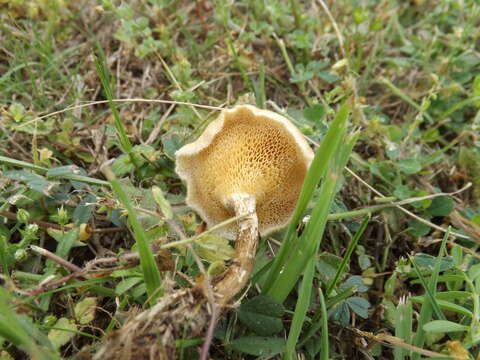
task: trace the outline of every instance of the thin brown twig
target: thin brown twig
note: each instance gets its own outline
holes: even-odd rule
[[[91,231],[92,235],[93,233],[98,234],[114,233],[121,232],[125,231],[127,229],[124,227],[111,227],[107,228],[103,228],[93,229]]]
[[[74,271],[74,272],[60,279],[57,279],[41,284],[36,288],[28,293],[32,296],[38,295],[48,290],[75,278],[80,277],[88,279],[90,273],[99,271],[95,267],[101,265],[105,265],[119,263],[123,265],[119,267],[111,267],[99,270],[110,272],[120,269],[124,269],[128,267],[132,267],[137,265],[140,257],[138,252],[131,252],[116,256],[100,258],[94,259],[90,261],[82,268],[77,267],[69,262],[53,254],[47,250],[31,244],[31,249],[37,252],[44,256],[49,258],[58,263],[67,269]],[[152,246],[152,250],[158,250],[158,246]]]
[[[331,22],[333,27],[336,34],[337,40],[338,38],[340,50],[344,59],[347,59],[346,50],[345,52],[343,36],[342,35],[339,27],[328,7],[323,0],[317,0],[325,12],[330,21]]]
[[[39,254],[48,258],[57,263],[63,267],[74,272],[79,272],[83,271],[83,269],[72,263],[45,249],[35,245],[30,245],[30,249]]]
[[[32,290],[31,289],[28,293],[29,296],[36,296],[41,294],[50,289],[55,287],[75,278],[79,277],[84,276],[86,272],[85,270],[80,270],[82,271],[72,273],[59,279],[56,279],[52,281],[42,284],[41,284]]]
[[[40,220],[30,219],[26,222],[29,224],[35,224],[43,228],[51,228],[59,230],[62,230],[62,226],[52,223]],[[6,211],[0,211],[0,216],[2,216],[9,219],[16,220],[17,218],[17,214],[12,212]]]

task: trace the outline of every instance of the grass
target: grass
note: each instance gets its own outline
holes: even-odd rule
[[[297,125],[317,151],[289,227],[260,242],[252,283],[240,299],[241,306],[220,318],[209,353],[213,359],[269,358],[342,359],[353,358],[404,359],[436,358],[477,359],[480,352],[480,152],[479,148],[480,108],[480,7],[476,0],[404,1],[289,1],[195,2],[166,0],[123,2],[111,0],[78,4],[72,1],[51,0],[0,3],[0,329],[0,359],[89,357],[133,312],[150,307],[175,288],[189,286],[203,276],[196,260],[200,257],[208,274],[215,274],[225,266],[233,245],[203,231],[201,221],[185,204],[185,190],[174,171],[175,150],[196,138],[222,107],[246,102],[284,114]],[[176,339],[182,359],[195,359],[205,339]],[[101,171],[107,162],[111,170],[108,176]]]

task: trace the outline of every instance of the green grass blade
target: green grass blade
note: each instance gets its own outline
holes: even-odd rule
[[[286,258],[290,254],[296,238],[296,229],[300,220],[317,185],[323,177],[338,146],[343,138],[347,125],[349,109],[345,102],[341,107],[331,124],[323,141],[316,153],[305,179],[296,207],[280,249],[272,264],[265,283],[264,291],[267,292],[271,289],[276,278],[285,264]]]
[[[309,223],[314,230],[307,231],[307,227],[304,231],[305,235],[303,235],[297,242],[304,246],[296,246],[293,251],[296,257],[290,259],[285,265],[282,272],[278,274],[274,280],[273,284],[267,294],[282,303],[294,286],[305,267],[305,263],[308,263],[315,253],[311,248],[307,242],[311,242],[315,241],[313,235],[318,234],[317,240],[317,244],[319,244],[327,221],[327,217],[330,206],[333,200],[337,183],[337,178],[331,174],[327,178],[321,189],[322,196],[312,213],[311,219]]]
[[[348,123],[348,116],[350,111],[347,103],[343,103],[328,130],[326,135],[316,153],[306,177],[292,219],[288,228],[287,234],[294,232],[310,200],[317,185],[327,170],[328,164],[328,159],[332,158],[338,145],[343,138],[343,135],[346,131]]]
[[[419,274],[419,278],[423,285],[427,293],[429,301],[426,301],[423,305],[420,311],[420,316],[418,321],[414,344],[414,346],[421,348],[424,346],[426,334],[423,326],[431,320],[433,311],[435,311],[436,315],[440,315],[439,319],[444,319],[444,315],[435,299],[434,293],[436,289],[439,275],[441,260],[445,251],[446,243],[450,233],[450,227],[449,227],[443,238],[438,258],[427,286],[425,279],[421,274],[417,266],[411,257],[410,260],[414,267],[415,271]],[[417,353],[412,353],[412,360],[418,360],[422,357]]]
[[[426,292],[428,300],[432,306],[433,311],[437,317],[437,318],[442,320],[446,320],[445,316],[441,310],[434,296],[434,291],[426,281],[414,259],[410,257],[411,262],[417,275],[421,281],[422,284]]]
[[[308,263],[309,259],[316,254],[320,245],[328,218],[330,207],[339,185],[343,169],[346,164],[350,153],[357,138],[356,134],[352,135],[347,138],[342,134],[344,141],[337,143],[335,155],[332,159],[325,179],[320,190],[320,195],[312,212],[310,220],[307,224],[301,237],[289,250],[289,258],[286,259],[282,271],[278,273],[270,289],[267,293],[278,301],[284,301],[286,297],[295,285],[304,268],[304,264]]]
[[[62,239],[58,244],[55,254],[60,257],[66,259],[68,258],[68,255],[71,249],[78,237],[79,232],[79,228],[77,227],[73,229],[72,229],[67,232],[64,233],[61,239]]]
[[[94,56],[94,60],[97,72],[97,73],[100,78],[105,95],[107,97],[108,103],[113,115],[118,136],[120,145],[123,152],[130,155],[132,149],[132,145],[128,137],[124,126],[120,119],[120,115],[113,100],[113,93],[111,87],[111,81],[108,69],[106,63],[105,55],[101,47],[97,41],[96,44],[96,53]]]
[[[47,172],[48,170],[49,169],[39,166],[23,161],[3,156],[0,156],[0,163],[3,163],[18,167],[19,167],[36,171],[41,172]]]
[[[241,61],[235,48],[232,37],[230,35],[226,37],[225,41],[230,52],[232,53],[235,64],[237,67],[241,75],[243,82],[249,87],[251,91],[255,93],[255,87],[252,82],[252,80],[248,77],[246,68],[245,67]]]
[[[266,98],[265,87],[265,67],[263,63],[260,63],[259,74],[258,80],[256,84],[255,85],[255,98],[257,107],[264,109],[265,107]]]
[[[320,360],[329,360],[329,336],[328,321],[328,317],[325,298],[321,289],[319,289],[320,307],[322,316],[321,317],[321,324],[322,330],[321,343],[322,343],[320,356]]]
[[[395,315],[395,336],[399,338],[404,340],[406,344],[410,344],[412,339],[412,333],[413,311],[412,304],[410,299],[401,299],[397,307]],[[403,348],[399,347],[394,347],[394,360],[402,360],[411,355],[411,352]]]
[[[359,240],[363,234],[370,219],[367,215],[363,220],[358,230],[355,234],[352,240],[349,245],[345,254],[342,259],[342,261],[334,277],[331,282],[328,286],[326,292],[327,297],[334,288],[343,274],[347,264],[348,263],[353,252],[357,245]]]
[[[0,259],[1,273],[5,276],[9,277],[9,273],[7,257],[7,237],[2,234],[0,234]]]
[[[319,329],[323,326],[323,322],[322,318],[323,314],[323,310],[322,307],[319,307],[312,318],[311,325],[310,327],[299,343],[299,346],[302,347]],[[328,299],[325,304],[326,312],[342,301],[353,295],[356,292],[355,287],[352,286],[341,293],[335,296]],[[327,317],[328,319],[328,312]]]
[[[21,167],[21,168],[33,170],[37,172],[43,173],[47,173],[50,169],[44,167],[38,166],[27,162],[14,159],[3,156],[0,156],[0,163],[3,163],[17,167]],[[61,178],[79,182],[88,183],[95,185],[110,185],[107,181],[81,175],[71,174],[63,174],[60,176],[53,176],[51,177],[47,175],[48,178]]]
[[[307,266],[305,271],[299,293],[291,326],[290,328],[286,346],[285,359],[290,360],[294,358],[295,350],[302,327],[304,323],[307,311],[309,307],[315,270],[315,258],[312,257]]]
[[[356,286],[352,286],[336,295],[331,297],[326,300],[326,306],[329,311],[332,309],[341,302],[345,300],[357,292],[357,288]]]
[[[473,317],[473,313],[468,309],[462,306],[446,300],[441,300],[437,295],[436,297],[436,301],[441,309],[451,312],[454,312],[462,315],[471,318]],[[412,297],[410,301],[422,304],[426,302],[428,302],[428,298],[424,296],[418,296],[416,297]],[[465,294],[469,294],[466,291]]]
[[[10,304],[14,299],[6,290],[0,287],[0,336],[6,339],[14,345],[21,349],[31,356],[31,358],[43,360],[55,360],[61,358],[54,351],[48,339],[36,329],[35,325],[26,317],[18,314],[11,308]]]
[[[110,186],[109,182],[103,180],[85,176],[81,175],[70,174],[66,174],[59,177],[61,178],[78,182],[86,183],[94,185],[105,186]]]
[[[161,295],[160,287],[161,285],[161,277],[151,249],[149,245],[144,231],[138,220],[135,210],[125,192],[122,188],[120,183],[116,178],[112,171],[108,168],[104,168],[104,173],[109,181],[114,192],[120,201],[126,209],[128,213],[128,220],[133,230],[140,257],[140,261],[148,296],[151,304],[154,304],[157,297]]]

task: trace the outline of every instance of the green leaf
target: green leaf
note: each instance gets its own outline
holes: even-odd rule
[[[422,168],[421,164],[415,159],[411,158],[407,158],[396,162],[396,165],[399,170],[406,174],[414,174],[419,172]]]
[[[357,254],[358,256],[358,261],[359,265],[362,270],[365,270],[371,266],[371,261],[369,256],[365,254]]]
[[[461,325],[451,321],[445,320],[434,320],[427,323],[423,326],[423,330],[427,332],[441,333],[448,332],[453,332],[466,331],[470,328],[467,326]]]
[[[216,261],[212,263],[211,263],[208,268],[207,271],[207,275],[212,278],[221,274],[225,269],[225,262],[223,261]]]
[[[55,349],[59,349],[62,346],[68,343],[75,335],[75,331],[77,330],[77,326],[72,321],[64,317],[59,319],[53,327],[55,329],[51,329],[48,334],[48,338]]]
[[[442,294],[440,293],[436,293],[435,296],[436,301],[440,309],[449,311],[464,315],[470,317],[471,319],[473,315],[471,311],[464,307],[449,301],[440,299],[439,294]],[[423,296],[412,297],[411,300],[418,303],[424,304],[427,298],[425,295]]]
[[[399,126],[393,125],[385,125],[386,132],[388,137],[391,142],[397,143],[401,142],[404,137],[406,135],[403,130]]]
[[[85,175],[80,169],[78,166],[74,165],[69,165],[65,166],[61,166],[52,168],[47,170],[46,175],[48,177],[62,177],[66,175]]]
[[[97,298],[93,297],[87,297],[76,304],[74,310],[75,316],[78,320],[79,323],[83,325],[87,324],[91,322],[95,319],[95,313],[97,302]]]
[[[160,209],[162,213],[166,219],[172,219],[173,215],[173,212],[170,204],[165,198],[161,189],[157,186],[153,186],[152,189],[153,198],[160,208]]]
[[[134,164],[131,162],[131,158],[127,155],[122,155],[116,159],[113,163],[112,166],[112,170],[116,176],[121,177],[133,171],[135,168]]]
[[[352,275],[348,280],[343,283],[338,287],[339,291],[343,291],[348,289],[354,286],[355,292],[361,292],[363,293],[367,291],[369,287],[365,284],[361,276],[357,275]]]
[[[303,110],[303,117],[309,121],[316,123],[322,119],[325,113],[325,109],[323,105],[319,104],[317,104]]]
[[[0,285],[0,337],[2,345],[5,339],[13,344],[31,356],[29,358],[41,360],[47,360],[60,359],[49,340],[24,313],[23,315],[17,313],[12,305],[15,299],[11,294]]]
[[[422,253],[417,253],[414,257],[415,262],[419,265],[430,270],[432,270],[434,267],[437,261],[437,257],[435,257],[431,255]],[[440,267],[439,271],[442,272],[450,269],[454,267],[455,265],[453,258],[450,256],[445,256],[447,257],[442,257],[440,260]]]
[[[331,84],[339,80],[340,78],[340,76],[328,71],[324,71],[319,73],[318,72],[318,77],[329,84]]]
[[[412,196],[412,192],[407,185],[397,185],[394,190],[393,195],[401,200],[407,199],[408,198]]]
[[[348,325],[350,318],[350,311],[349,307],[346,302],[347,301],[343,301],[338,304],[332,309],[332,315],[331,315],[333,320],[339,322],[341,325],[346,327]]]
[[[14,102],[9,106],[8,110],[12,116],[15,122],[19,122],[22,121],[23,118],[25,113],[25,109],[23,105],[20,103]]]
[[[385,150],[386,154],[390,160],[394,160],[398,158],[400,155],[400,148],[399,144],[394,142],[386,141],[386,145]]]
[[[236,339],[230,343],[231,347],[236,350],[244,353],[256,356],[272,356],[281,353],[284,349],[285,345],[285,341],[283,338],[273,337],[246,336]]]
[[[368,20],[370,15],[368,10],[367,9],[359,8],[355,8],[353,12],[353,18],[356,24],[359,24]]]
[[[211,234],[207,234],[199,237],[195,242],[195,249],[200,257],[212,263],[216,261],[225,261],[231,259],[235,253],[235,251],[232,246],[229,245],[229,241],[225,238],[221,236]]]
[[[283,329],[283,324],[281,319],[285,310],[282,304],[267,296],[259,295],[247,301],[241,305],[238,311],[238,316],[241,322],[258,335],[266,336],[275,334],[279,332]]]
[[[141,280],[144,280],[140,277],[127,277],[129,278],[124,279],[118,283],[115,289],[115,294],[120,295],[124,293],[134,286],[143,281]]]
[[[76,207],[73,213],[72,217],[76,225],[78,225],[87,223],[90,219],[92,215],[94,208],[93,202],[94,204],[97,198],[93,195],[90,194],[83,198],[80,202]]]
[[[438,141],[438,140],[440,137],[440,133],[438,129],[433,127],[425,130],[422,134],[422,139],[423,141],[428,143]]]
[[[337,272],[342,262],[342,258],[332,254],[324,252],[319,255],[316,267],[317,267],[317,275],[320,280],[324,283],[330,283],[334,279]],[[349,267],[346,263],[344,272],[349,272]]]
[[[67,232],[57,231],[52,231],[48,232],[54,239],[58,241],[57,248],[55,254],[62,258],[67,259],[69,253],[72,247],[76,246],[77,241],[79,233],[79,228],[77,227],[72,229]]]
[[[436,292],[435,294],[435,298],[437,299],[451,301],[469,298],[473,296],[473,292],[463,291],[447,291],[443,292]],[[415,297],[412,297],[412,299],[419,298],[424,298],[424,296],[419,296]],[[440,281],[440,276],[439,279]]]
[[[30,120],[33,120],[33,117],[31,113],[26,113],[22,119],[22,122],[15,125],[11,127],[11,130],[17,131],[24,132],[31,135],[47,135],[51,133],[55,128],[55,119],[52,117],[47,119],[37,120],[33,122]]]
[[[182,142],[182,138],[176,134],[172,133],[168,133],[163,136],[162,137],[162,144],[164,152],[169,158],[174,159],[175,157],[175,153],[183,144]]]
[[[104,51],[98,42],[99,41],[95,41],[96,50],[93,58],[97,72],[102,84],[103,91],[106,97],[113,116],[117,135],[120,145],[121,150],[128,155],[132,149],[132,145],[127,135],[125,127],[120,118],[120,115],[115,103],[112,101],[113,97],[113,92],[112,85],[114,84],[111,80]]]
[[[368,310],[370,306],[370,303],[365,299],[361,297],[357,297],[355,296],[347,299],[346,301],[350,308],[359,316],[365,319],[368,318]]]
[[[410,219],[408,223],[409,229],[410,234],[414,236],[419,236],[417,237],[423,236],[429,233],[431,229],[429,226],[421,222],[414,219]]]
[[[431,205],[425,210],[433,216],[446,216],[450,214],[453,210],[455,206],[454,202],[451,198],[447,197],[438,197],[433,199]]]
[[[23,181],[29,188],[50,197],[52,189],[56,183],[47,181],[44,177],[37,174],[22,170],[13,170],[11,171],[7,171],[3,173],[3,176],[7,178],[12,179],[16,181]]]
[[[119,6],[118,7],[116,10],[117,15],[123,20],[132,20],[134,16],[134,12],[130,5],[124,3]]]
[[[137,299],[146,294],[147,290],[146,286],[144,282],[142,282],[131,290],[131,293],[134,298]]]
[[[468,272],[468,276],[472,282],[476,281],[480,276],[480,264],[476,264],[472,266],[471,267]]]

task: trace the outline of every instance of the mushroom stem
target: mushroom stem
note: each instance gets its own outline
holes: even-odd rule
[[[227,201],[227,206],[231,207],[234,211],[236,216],[243,216],[239,223],[238,236],[235,245],[235,256],[232,264],[228,269],[221,280],[216,283],[215,290],[217,301],[221,307],[225,306],[234,296],[244,288],[248,281],[253,268],[254,260],[258,242],[258,219],[255,208],[256,206],[255,198],[249,194],[233,193]]]
[[[175,359],[175,341],[179,338],[186,339],[200,335],[207,329],[210,317],[213,316],[213,325],[217,317],[209,311],[208,300],[204,292],[198,287],[186,289],[179,289],[162,297],[156,305],[128,320],[121,329],[110,335],[108,342],[102,346],[94,356],[94,360],[135,359]],[[256,212],[256,202],[254,197],[248,194],[235,193],[230,196],[226,203],[240,218],[238,222],[239,230],[235,245],[235,254],[231,264],[222,277],[214,282],[214,294],[218,307],[218,314],[222,313],[233,299],[248,283],[253,267],[258,240],[258,218]]]

